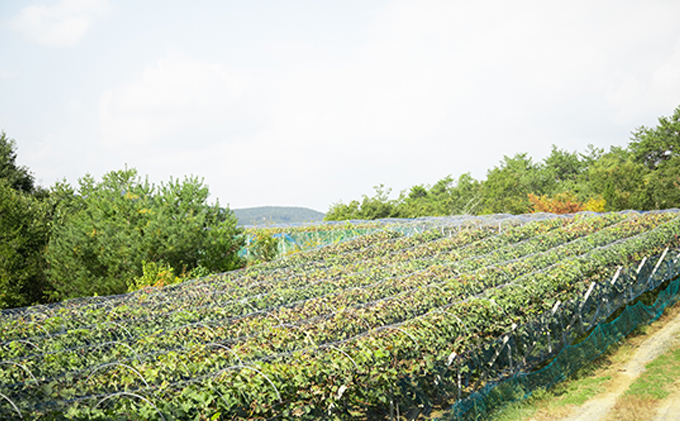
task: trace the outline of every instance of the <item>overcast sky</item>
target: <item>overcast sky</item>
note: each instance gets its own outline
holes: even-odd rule
[[[306,1],[214,1],[43,0],[0,2],[0,128],[17,141],[20,164],[29,166],[42,186],[64,178],[73,183],[88,172],[96,177],[127,164],[156,182],[191,174],[203,177],[220,204],[236,208],[267,205],[303,206],[326,212],[331,204],[373,194],[373,186],[382,183],[397,192],[415,184],[431,184],[449,174],[455,177],[467,172],[480,179],[506,155],[526,152],[539,161],[549,154],[551,143],[571,151],[583,151],[588,144],[604,147],[626,144],[634,127],[655,125],[659,116],[671,115],[680,102],[680,3],[676,1]]]

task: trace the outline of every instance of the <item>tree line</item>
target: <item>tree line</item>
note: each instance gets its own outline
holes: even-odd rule
[[[233,212],[208,201],[209,189],[199,178],[189,177],[155,185],[140,177],[135,169],[127,168],[107,173],[99,181],[88,175],[80,179],[76,188],[61,180],[49,188],[38,187],[28,168],[16,164],[16,142],[0,131],[0,308],[19,307],[85,296],[118,294],[148,286],[158,286],[212,273],[232,270],[245,264],[237,255],[245,240]]]
[[[62,180],[47,188],[38,186],[30,170],[17,164],[16,142],[0,130],[0,308],[19,307],[85,296],[119,294],[150,286],[161,286],[213,273],[232,270],[248,264],[237,255],[245,242],[245,235],[232,211],[208,201],[209,191],[201,179],[190,177],[154,185],[131,168],[111,171],[98,180],[86,174],[75,187]],[[658,125],[652,128],[642,127],[634,130],[628,147],[611,147],[608,151],[590,146],[584,153],[569,152],[553,146],[551,154],[541,162],[534,162],[525,152],[504,159],[489,171],[485,180],[476,180],[468,173],[457,178],[445,177],[431,186],[417,185],[401,193],[397,199],[389,199],[390,190],[381,185],[376,188],[375,196],[332,205],[325,220],[367,219],[465,214],[522,213],[537,211],[564,213],[585,210],[602,211],[663,209],[680,206],[680,110],[679,106],[671,117],[660,117]],[[257,238],[261,250],[255,261],[268,260],[275,245],[267,238]]]
[[[500,213],[519,214],[533,212],[571,213],[586,210],[603,211],[669,209],[680,206],[680,105],[672,116],[659,118],[656,127],[641,126],[632,132],[630,141],[626,147],[611,146],[608,151],[590,145],[585,152],[569,152],[553,145],[551,153],[544,160],[536,162],[524,152],[511,157],[505,156],[499,164],[487,172],[486,179],[476,180],[468,172],[455,179],[448,175],[432,185],[415,185],[399,194],[398,199],[389,199],[391,190],[382,185],[376,186],[373,197],[364,195],[361,201],[353,200],[346,204],[340,202],[332,204],[324,220],[399,218],[461,214],[474,215]]]

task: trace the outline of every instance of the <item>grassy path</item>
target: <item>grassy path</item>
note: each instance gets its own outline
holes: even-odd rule
[[[587,366],[570,379],[547,391],[537,393],[530,400],[509,405],[492,418],[496,421],[623,421],[646,420],[664,421],[680,419],[680,391],[674,386],[680,383],[680,303],[665,311],[657,321],[636,331],[621,343]]]
[[[673,319],[667,322],[663,328],[646,339],[637,349],[629,360],[613,376],[607,391],[587,401],[584,405],[574,408],[571,413],[564,421],[604,421],[610,418],[610,413],[621,400],[624,395],[645,370],[646,366],[670,349],[677,346],[680,333],[680,314]]]

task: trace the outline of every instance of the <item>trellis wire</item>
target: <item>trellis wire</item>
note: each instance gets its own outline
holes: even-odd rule
[[[59,317],[63,318],[71,314],[75,315],[83,308],[96,308],[100,305],[107,309],[122,308],[126,305],[134,305],[141,296],[139,293],[128,296],[113,297],[110,301],[98,299],[89,300],[77,300],[38,309],[27,309],[23,312],[17,311],[3,312],[3,316],[20,320],[29,318],[38,331],[44,331],[47,337],[53,336],[45,326],[52,330],[51,317]],[[494,368],[493,371],[506,376],[510,373],[517,373],[519,369],[528,367],[530,362],[539,360],[536,356],[527,352],[536,350],[536,344],[529,349],[516,339],[520,333],[526,331],[521,327],[506,335],[501,338],[502,345],[499,349],[487,344],[488,349],[493,349],[490,354],[494,357],[481,365],[487,365]],[[622,292],[617,289],[617,293],[608,298],[605,311],[601,306],[593,307],[592,300],[603,287],[597,286],[591,287],[591,292],[584,301],[578,303],[579,311],[578,320],[574,318],[569,320],[570,323],[562,323],[567,326],[572,326],[563,333],[561,341],[562,345],[568,342],[563,338],[569,338],[572,332],[582,331],[592,324],[594,320],[608,312],[610,308],[616,309],[620,304],[621,300],[616,300]],[[121,324],[121,320],[108,320],[103,323],[92,325],[92,331],[85,336],[93,338],[93,348],[107,348],[106,343],[97,342],[102,338],[115,335],[118,329],[126,331],[121,342],[117,336],[109,341],[111,349],[125,342],[125,338],[134,337],[133,330],[130,325]],[[665,255],[656,260],[652,259],[641,264],[636,276],[647,276],[645,290],[653,289],[654,285],[658,286],[658,282],[654,281],[662,273],[667,274],[667,261],[671,255],[675,256],[674,250],[667,259]],[[413,318],[399,323],[394,323],[384,326],[366,327],[373,334],[390,331],[390,335],[407,335],[417,344],[418,340],[405,326],[409,323],[415,323]],[[200,296],[212,288],[219,285],[218,281],[203,280],[205,281],[192,283],[188,286],[169,289],[165,292],[172,294],[179,294],[192,289],[196,292],[197,299],[204,301]],[[196,322],[190,325],[180,326],[176,329],[184,329],[188,328],[194,330],[196,334],[203,330],[210,330],[209,322],[204,320]],[[479,356],[470,352],[460,356],[456,356],[452,364],[460,367],[461,362],[467,359],[471,361],[479,360]],[[640,296],[641,290],[631,287],[627,290],[622,290],[623,294],[627,298]],[[484,373],[478,375],[476,383],[481,385],[483,381],[488,384],[492,380],[488,377],[489,370],[484,369]],[[611,282],[612,288],[619,288],[629,282],[624,280],[629,275],[619,276],[615,282]],[[31,336],[27,338],[14,339],[18,342],[29,342],[35,350],[40,350],[39,346],[31,340],[40,337]],[[463,397],[475,392],[468,388],[459,387],[454,393]],[[346,341],[337,342],[333,345],[316,343],[312,340],[310,344],[318,347],[331,346],[343,352],[348,357],[347,353],[336,346]],[[566,310],[575,311],[568,305],[564,303],[555,314],[564,315]],[[553,345],[554,340],[549,345],[547,355],[552,355],[559,346]],[[496,218],[491,225],[500,230],[501,226]],[[163,299],[163,292],[153,295],[165,301],[169,301],[168,297]],[[509,224],[504,223],[500,217],[502,224],[502,230],[509,229]],[[143,354],[128,358],[144,359],[146,354]],[[237,354],[233,354],[239,361],[239,366],[244,363]],[[435,282],[424,286],[439,288]],[[414,225],[413,232],[415,233],[420,229],[418,225]],[[408,297],[410,289],[400,294]],[[457,382],[460,377],[459,371],[454,377]],[[41,312],[50,313],[50,317],[43,316]],[[282,326],[287,323],[278,320],[278,325]],[[522,349],[526,350],[525,355],[519,355]],[[375,283],[376,285],[385,281],[384,279]],[[303,337],[307,339],[307,334],[303,331]],[[279,357],[284,358],[286,353],[282,353]],[[356,368],[356,362],[349,358]],[[144,388],[154,388],[152,384]],[[89,399],[91,396],[86,396],[81,399]],[[137,393],[132,390],[125,393]],[[160,312],[156,315],[168,314]],[[553,339],[554,334],[547,337]],[[547,331],[544,327],[540,332]],[[228,349],[227,345],[219,344]],[[191,306],[190,302],[184,305]],[[43,322],[38,324],[37,319]],[[162,308],[156,304],[156,308]],[[79,350],[84,348],[73,348]],[[301,351],[297,349],[292,352]],[[146,381],[142,375],[142,380]],[[353,337],[347,340],[357,338]],[[271,358],[280,358],[275,356]],[[393,296],[385,298],[393,298]]]

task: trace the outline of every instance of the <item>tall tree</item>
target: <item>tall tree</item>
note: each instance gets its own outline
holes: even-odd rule
[[[89,176],[82,178],[78,189],[63,205],[69,209],[56,208],[62,219],[54,228],[47,251],[54,299],[62,299],[97,294],[114,294],[126,292],[132,279],[143,275],[143,262],[152,262],[170,266],[177,275],[201,266],[212,272],[227,271],[239,267],[241,263],[237,255],[244,242],[235,217],[231,211],[219,207],[218,203],[208,204],[209,189],[197,178],[187,178],[182,182],[175,180],[157,187],[138,177],[134,169],[108,172],[99,183]],[[67,197],[69,189],[63,186],[61,194]]]
[[[528,198],[528,193],[544,194],[547,186],[551,181],[538,163],[536,165],[527,154],[517,154],[513,157],[504,156],[503,160],[500,165],[488,171],[486,180],[483,184],[482,189],[484,204],[483,213],[505,213],[518,214],[530,212],[531,204]]]
[[[44,301],[47,285],[45,273],[46,264],[44,253],[49,237],[50,224],[46,204],[35,197],[45,198],[44,191],[35,186],[33,177],[27,168],[16,164],[16,142],[1,131],[0,136],[0,308],[25,306]]]
[[[559,149],[556,145],[552,145],[552,149],[550,155],[544,159],[542,169],[546,177],[546,185],[545,187],[546,193],[553,194],[569,191],[576,189],[578,177],[584,172],[587,167],[587,163],[581,158],[577,152],[569,152],[563,149]]]
[[[662,116],[658,120],[659,122],[655,128],[649,128],[642,126],[636,129],[633,133],[629,147],[634,161],[641,163],[651,170],[656,170],[678,162],[672,158],[680,157],[680,105],[675,110],[673,115],[669,117]]]
[[[458,214],[474,214],[478,212],[481,199],[481,184],[467,173],[455,180],[449,175],[435,183],[431,188],[421,185],[413,186],[407,196],[403,192],[398,201],[396,213],[402,217],[439,216]]]
[[[323,219],[329,221],[356,219],[370,220],[393,217],[398,217],[396,206],[396,201],[390,200],[389,196],[391,189],[385,189],[384,185],[374,186],[375,195],[371,197],[364,195],[361,202],[354,200],[346,205],[340,202],[333,204]]]
[[[49,222],[45,204],[32,196],[15,189],[8,179],[0,178],[0,308],[17,307],[26,306],[42,302],[46,299],[47,282],[45,274],[46,264],[44,257],[44,253],[49,237]]]
[[[610,151],[605,154],[588,168],[587,179],[588,196],[605,198],[607,211],[616,211],[629,209],[646,210],[652,207],[650,202],[645,180],[650,172],[643,164],[634,161],[628,151],[622,148],[612,147]]]
[[[27,168],[23,166],[18,166],[16,162],[17,155],[16,150],[16,141],[7,137],[5,131],[0,131],[0,179],[4,179],[8,181],[10,187],[18,191],[26,193],[34,193],[35,190],[34,179]]]
[[[649,202],[646,207],[657,209],[662,209],[674,207],[680,207],[680,106],[675,109],[673,116],[667,117],[663,116],[659,118],[657,126],[650,128],[642,126],[634,131],[629,147],[633,162],[645,166],[650,172],[643,178]]]

